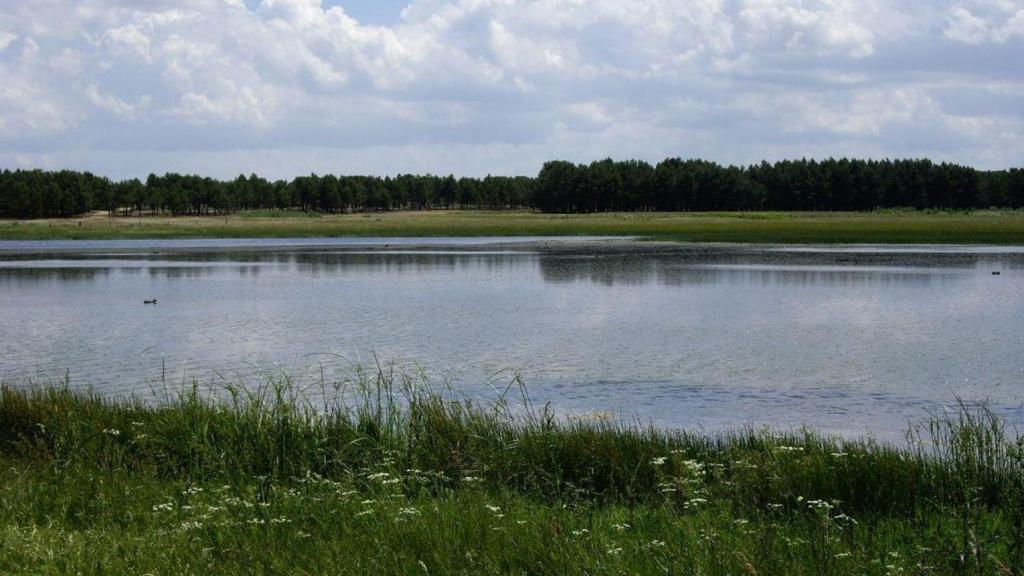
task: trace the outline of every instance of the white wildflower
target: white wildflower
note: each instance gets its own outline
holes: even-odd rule
[[[828,511],[834,507],[832,504],[826,501],[818,499],[808,500],[807,503],[808,508],[812,509],[816,509]]]
[[[707,503],[707,499],[696,497],[690,499],[684,503],[684,508],[688,508],[692,506],[696,506],[702,504]]]
[[[705,465],[695,460],[686,460],[682,463],[690,472],[694,472],[694,473],[703,471]]]

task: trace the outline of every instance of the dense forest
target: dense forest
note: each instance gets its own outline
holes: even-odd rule
[[[653,166],[644,162],[603,160],[586,165],[558,162],[546,162],[537,178],[533,206],[547,212],[642,211],[715,211],[784,210],[860,211],[895,207],[949,209],[1000,207],[1024,208],[1024,170],[984,171],[948,163],[937,164],[927,160],[870,161],[845,159],[782,161],[771,164],[766,162],[748,167],[722,166],[713,162],[672,158]]]
[[[546,212],[808,210],[857,211],[897,207],[951,209],[1024,207],[1024,170],[982,171],[960,165],[922,160],[864,160],[844,159],[783,161],[742,167],[721,165],[709,161],[672,158],[651,166],[648,162],[601,160],[586,165],[554,160],[545,164],[536,178],[491,176],[480,178],[404,175],[392,177],[313,175],[272,182],[254,175],[223,181],[192,175],[150,175],[144,182],[137,179],[115,181],[83,171],[0,170],[0,218],[67,217],[99,209],[118,215],[157,213],[177,215],[206,215],[256,209],[290,209],[333,213],[409,209],[498,209],[535,208]]]

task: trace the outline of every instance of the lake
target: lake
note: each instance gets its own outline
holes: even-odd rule
[[[282,371],[309,381],[345,377],[356,363],[392,362],[408,370],[422,369],[435,381],[450,379],[468,394],[487,399],[521,370],[534,404],[548,403],[561,414],[609,412],[657,425],[712,430],[749,424],[789,428],[805,426],[832,433],[899,439],[909,423],[950,405],[955,399],[986,400],[1013,423],[1024,428],[1024,249],[1012,247],[880,246],[847,247],[691,245],[590,238],[372,239],[0,242],[0,380],[11,385],[58,381],[68,375],[73,386],[90,386],[107,395],[144,394],[164,381],[254,381],[262,374]]]

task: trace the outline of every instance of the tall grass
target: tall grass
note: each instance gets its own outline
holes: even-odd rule
[[[838,571],[843,558],[869,559],[887,549],[917,554],[919,573],[1023,573],[1024,444],[984,407],[961,404],[959,412],[937,416],[911,432],[907,446],[750,428],[714,435],[640,427],[601,417],[562,420],[544,408],[533,409],[521,389],[512,388],[494,402],[478,403],[447,388],[433,389],[420,378],[380,370],[343,382],[303,386],[286,377],[268,379],[260,386],[190,387],[153,402],[110,399],[65,387],[0,389],[0,450],[9,480],[31,493],[49,491],[51,498],[31,497],[15,526],[54,524],[61,526],[135,526],[110,511],[154,506],[153,493],[171,487],[208,487],[270,503],[280,492],[299,491],[311,499],[301,506],[308,525],[327,523],[317,502],[331,502],[347,511],[339,531],[364,520],[359,502],[400,499],[413,513],[396,503],[384,508],[394,517],[430,532],[429,521],[453,531],[466,507],[482,517],[466,521],[479,528],[495,520],[492,508],[517,510],[536,521],[554,514],[580,534],[540,533],[525,524],[505,526],[523,540],[568,546],[577,536],[605,530],[614,541],[616,517],[643,518],[649,535],[678,554],[699,553],[704,560],[675,564],[708,573],[768,573]],[[618,569],[672,574],[640,559],[661,551],[634,542],[638,557]],[[83,494],[82,478],[130,488],[143,496],[116,497],[95,486]],[[719,536],[736,539],[732,546],[743,556],[709,548]],[[482,536],[457,531],[446,536],[459,548]],[[877,573],[890,564],[863,564],[851,573]],[[545,563],[538,550],[518,551],[524,561]],[[181,496],[172,507],[185,522],[205,523],[184,514]],[[566,572],[579,573],[569,557],[558,557]],[[421,533],[422,547],[447,546]],[[0,512],[20,510],[0,496]],[[665,545],[662,539],[671,526],[676,543]],[[225,536],[207,525],[207,539]],[[603,543],[588,552],[604,557]],[[489,561],[505,557],[493,549]],[[82,509],[97,519],[83,520]]]
[[[660,501],[670,497],[665,483],[686,475],[693,462],[701,463],[700,488],[727,497],[740,506],[760,508],[770,502],[791,504],[800,495],[839,501],[855,511],[912,514],[922,502],[961,504],[969,491],[971,499],[991,508],[1018,497],[1022,476],[1021,440],[1009,437],[1000,420],[984,407],[962,405],[958,413],[934,418],[914,430],[907,448],[867,441],[749,428],[713,435],[640,427],[601,417],[560,420],[545,408],[536,410],[505,395],[484,405],[448,389],[435,390],[419,377],[380,370],[340,383],[301,387],[288,377],[271,378],[252,388],[231,385],[213,390],[193,385],[151,404],[137,400],[110,401],[99,395],[60,387],[0,390],[0,450],[11,456],[66,462],[87,460],[104,469],[152,472],[162,477],[199,481],[261,476],[284,479],[311,473],[327,477],[355,475],[388,459],[397,467],[435,470],[453,487],[465,476],[479,477],[488,484],[548,498],[632,502]]]

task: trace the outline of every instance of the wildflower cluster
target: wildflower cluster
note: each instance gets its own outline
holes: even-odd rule
[[[660,480],[658,486],[659,490],[667,499],[681,501],[684,508],[689,509],[696,507],[708,502],[707,493],[704,487],[705,477],[709,469],[714,466],[716,470],[720,470],[719,465],[710,465],[691,459],[672,459],[673,467],[667,467],[668,457],[656,457],[650,462],[659,469]]]

